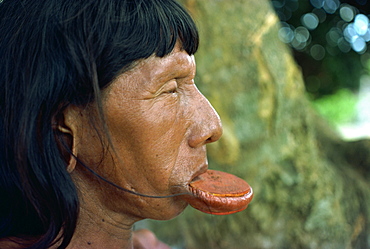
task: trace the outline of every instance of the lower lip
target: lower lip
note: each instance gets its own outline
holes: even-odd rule
[[[184,195],[183,198],[193,207],[205,213],[220,215],[224,215],[239,212],[247,208],[247,207],[253,198],[253,191],[249,184],[242,179],[234,175],[219,171],[213,170],[207,170],[206,172],[196,177],[188,186],[189,195]]]

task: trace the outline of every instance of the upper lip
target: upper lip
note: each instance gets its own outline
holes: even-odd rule
[[[208,165],[207,160],[206,162],[202,164],[199,168],[192,176],[191,180],[190,180],[191,182],[195,180],[198,176],[204,173],[208,170]]]

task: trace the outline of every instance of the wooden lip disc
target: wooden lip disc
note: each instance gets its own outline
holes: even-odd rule
[[[249,184],[242,179],[232,174],[214,170],[208,170],[207,172],[197,177],[194,181],[189,184],[189,191],[193,194],[191,195],[184,196],[185,200],[193,207],[203,212],[213,214],[221,215],[230,214],[241,211],[247,208],[253,197],[253,191]]]

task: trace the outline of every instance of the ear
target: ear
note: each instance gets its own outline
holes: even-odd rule
[[[68,105],[63,111],[56,119],[54,123],[56,125],[54,129],[57,131],[58,135],[57,140],[59,148],[62,154],[66,161],[67,165],[67,170],[70,174],[75,168],[77,163],[78,150],[79,138],[79,129],[81,122],[81,113],[79,108],[73,105]]]

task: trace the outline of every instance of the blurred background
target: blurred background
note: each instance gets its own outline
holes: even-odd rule
[[[283,248],[334,249],[370,249],[370,125],[370,58],[369,3],[365,0],[349,1],[323,0],[180,0],[194,17],[200,32],[200,49],[195,55],[197,66],[196,84],[219,113],[223,124],[224,134],[217,143],[207,145],[209,160],[209,168],[229,172],[246,180],[254,189],[254,199],[245,211],[230,215],[220,216],[206,214],[189,207],[178,217],[170,221],[145,221],[143,225],[155,231],[159,238],[177,249],[278,249]]]
[[[272,4],[281,22],[281,27],[278,34],[280,40],[289,45],[293,52],[293,56],[301,68],[303,74],[305,87],[316,109],[330,121],[340,132],[345,139],[352,139],[365,138],[370,136],[370,54],[369,44],[370,38],[369,17],[370,3],[366,0],[271,0]]]

